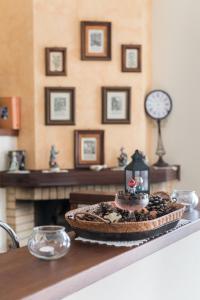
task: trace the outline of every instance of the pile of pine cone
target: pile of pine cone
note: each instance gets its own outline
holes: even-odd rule
[[[149,204],[144,208],[138,211],[132,212],[118,208],[111,203],[107,203],[105,202],[98,205],[94,211],[93,209],[91,216],[82,216],[82,220],[92,221],[92,215],[94,216],[96,215],[103,219],[108,221],[110,223],[134,222],[152,220],[170,213],[176,210],[176,204],[169,199],[171,198],[165,198],[158,195],[151,195],[149,200]]]

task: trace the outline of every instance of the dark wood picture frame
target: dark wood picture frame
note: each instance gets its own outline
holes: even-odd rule
[[[81,60],[100,61],[111,60],[111,34],[112,26],[111,22],[107,22],[89,21],[81,21]],[[104,53],[100,54],[96,53],[96,54],[89,53],[87,45],[88,41],[88,34],[89,28],[92,29],[101,29],[105,31],[104,42]]]
[[[102,95],[102,123],[105,124],[130,124],[131,122],[131,87],[102,87],[101,91]],[[124,119],[118,118],[108,118],[107,106],[108,96],[108,92],[122,92],[126,93],[126,116]]]
[[[45,87],[45,124],[48,125],[75,125],[75,88],[73,87]],[[54,92],[61,93],[70,93],[70,119],[68,120],[62,119],[64,120],[53,120],[51,116],[51,93],[56,93]]]
[[[67,74],[67,61],[66,63],[67,55],[67,48],[55,47],[51,47],[49,48],[45,48],[45,67],[46,75],[49,76],[66,76]],[[58,70],[51,70],[51,61],[50,57],[52,52],[60,52],[62,56],[62,70],[56,71]]]
[[[103,165],[104,163],[104,130],[75,130],[74,133],[74,162],[75,168],[84,168],[88,169],[90,166],[95,165]],[[82,147],[82,143],[81,139],[84,138],[95,138],[97,147],[96,148],[96,160],[91,160],[83,159],[82,154],[81,154],[83,150]],[[85,154],[88,155],[90,154]]]
[[[121,71],[124,72],[141,72],[142,70],[142,46],[140,45],[126,44],[128,45],[121,45]],[[137,63],[137,67],[127,67],[126,62],[126,54],[127,50],[132,50],[130,49],[136,50],[138,53]]]

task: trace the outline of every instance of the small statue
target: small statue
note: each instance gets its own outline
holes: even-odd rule
[[[26,169],[25,166],[25,157],[26,159],[24,151],[22,151],[20,159],[19,168],[21,170],[25,170]]]
[[[124,150],[126,149],[123,147],[121,147],[120,150],[120,156],[116,159],[118,159],[118,166],[121,168],[125,168],[127,164],[128,160],[128,156],[125,152]]]
[[[56,156],[57,156],[59,152],[56,150],[55,145],[52,145],[51,148],[50,152],[49,165],[51,171],[55,172],[59,172],[60,170],[60,169],[56,161]]]
[[[19,163],[17,157],[17,152],[13,151],[12,153],[11,160],[9,168],[9,170],[7,171],[11,172],[15,172],[19,171]]]

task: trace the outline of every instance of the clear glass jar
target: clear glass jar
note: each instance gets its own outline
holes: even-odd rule
[[[115,205],[120,208],[125,210],[134,211],[139,210],[147,206],[149,202],[149,198],[148,194],[144,193],[135,194],[135,195],[124,194],[119,192],[119,193],[115,195]]]
[[[176,200],[177,202],[185,205],[186,209],[186,211],[190,210],[194,208],[198,205],[199,199],[197,193],[194,191],[188,191],[178,190],[174,190],[172,194],[171,195],[172,200]]]
[[[39,258],[47,260],[57,259],[62,257],[68,252],[70,245],[70,239],[66,232],[65,233],[65,228],[61,226],[57,226],[51,225],[53,226],[43,226],[35,227],[31,236],[28,241],[28,248],[31,254],[36,257]]]

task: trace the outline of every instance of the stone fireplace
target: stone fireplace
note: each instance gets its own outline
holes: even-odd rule
[[[69,200],[71,192],[84,192],[88,191],[101,192],[115,192],[123,189],[124,174],[123,171],[119,171],[105,170],[100,172],[71,170],[69,173],[43,173],[39,171],[33,171],[28,174],[11,174],[4,172],[0,172],[0,187],[6,187],[6,210],[7,222],[16,232],[20,240],[20,246],[25,246],[34,226],[52,224],[65,225],[64,216],[65,212],[70,209]],[[174,185],[174,181],[180,179],[180,168],[177,166],[172,166],[166,169],[160,170],[151,169],[151,191],[162,190],[171,191]]]
[[[69,198],[70,192],[91,191],[115,192],[117,189],[123,189],[121,185],[104,186],[96,185],[94,186],[79,186],[59,187],[37,188],[7,188],[7,207],[6,211],[7,217],[7,222],[16,232],[19,237],[20,241],[20,246],[23,246],[27,244],[27,240],[31,233],[34,226],[50,224],[55,224],[62,225],[63,221],[55,220],[58,219],[60,214],[56,215],[57,214],[52,215],[52,210],[51,201],[55,209],[56,205],[59,212],[59,207],[66,207],[66,211],[69,210]],[[48,213],[49,207],[51,216],[47,217]],[[43,208],[46,204],[46,209]],[[42,220],[42,214],[44,217]],[[63,214],[64,217],[64,211]]]

